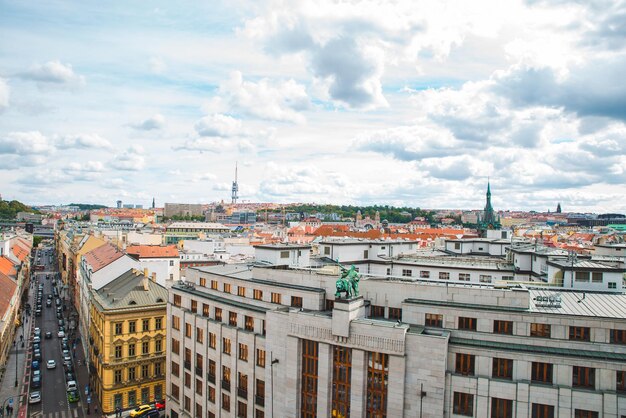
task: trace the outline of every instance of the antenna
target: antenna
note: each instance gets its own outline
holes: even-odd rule
[[[237,169],[237,163],[236,161],[235,172],[235,179],[232,184],[232,188],[231,201],[232,204],[236,204],[238,199],[238,194]]]

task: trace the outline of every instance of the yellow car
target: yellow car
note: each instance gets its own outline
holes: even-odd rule
[[[154,408],[150,405],[144,404],[132,410],[131,410],[129,415],[131,418],[135,417],[139,417],[146,412]]]

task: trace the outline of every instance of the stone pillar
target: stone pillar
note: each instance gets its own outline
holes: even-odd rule
[[[358,297],[346,300],[340,299],[336,299],[334,302],[334,306],[332,316],[332,334],[338,337],[342,337],[346,339],[349,337],[350,323],[353,319],[365,317],[365,310],[364,301],[362,296],[358,296]]]
[[[332,346],[321,342],[318,345],[319,349],[318,362],[318,376],[317,399],[317,415],[320,417],[327,417],[331,416],[332,390],[332,363],[333,359]]]
[[[367,352],[362,350],[352,349],[352,356],[351,381],[350,406],[351,417],[356,418],[365,418],[366,396],[367,366]]]

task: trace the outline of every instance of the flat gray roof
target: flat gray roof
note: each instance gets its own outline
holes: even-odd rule
[[[620,293],[603,293],[572,291],[562,291],[533,288],[535,289],[529,289],[530,295],[530,302],[529,311],[533,312],[554,314],[561,315],[569,315],[605,318],[626,319],[626,294]],[[561,298],[560,307],[554,307],[554,304],[546,303],[536,298],[541,297],[553,297],[558,295]]]

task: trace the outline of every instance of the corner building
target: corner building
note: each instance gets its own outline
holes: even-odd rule
[[[168,306],[168,343],[167,414],[171,417],[490,417],[495,418],[626,417],[626,296],[620,293],[567,292],[525,287],[443,283],[396,277],[368,277],[360,282],[361,296],[350,300],[334,300],[336,274],[326,274],[333,269],[303,269],[230,265],[188,269],[187,283],[172,286]]]

